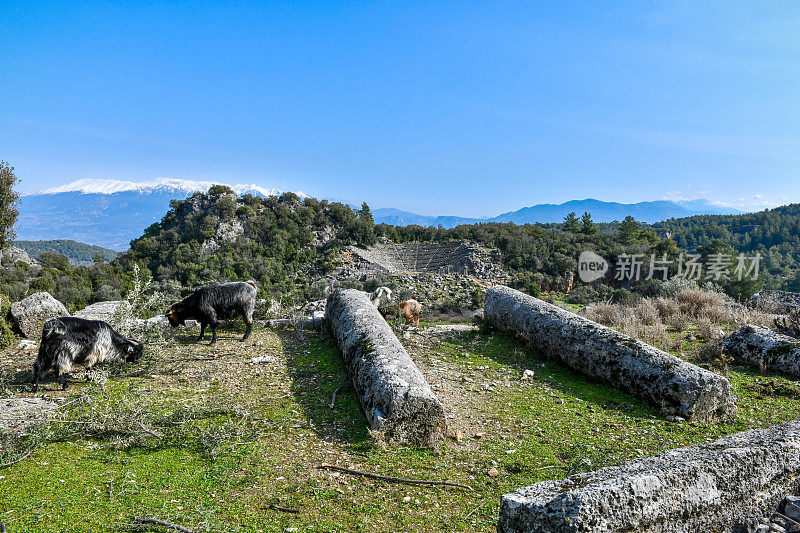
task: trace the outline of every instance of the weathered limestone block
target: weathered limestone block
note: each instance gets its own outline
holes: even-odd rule
[[[730,533],[734,527],[754,517],[768,516],[786,494],[795,491],[800,483],[800,421],[793,421],[775,427],[738,433],[711,443],[692,446],[561,480],[541,482],[502,497],[498,532],[535,531],[545,533],[611,532],[684,533],[700,531],[710,533]]]
[[[58,317],[69,316],[68,312],[64,305],[46,292],[37,292],[20,301],[13,303],[10,308],[10,315],[26,338],[37,339],[41,337],[43,323],[49,319]]]
[[[725,339],[721,343],[724,352],[734,357],[736,361],[754,365],[762,369],[774,370],[795,376],[800,376],[800,340],[784,335],[763,327],[751,325],[745,325]]]
[[[754,308],[768,313],[779,314],[787,314],[794,310],[800,309],[800,293],[776,290],[762,290],[753,295],[747,302],[748,307]]]
[[[351,289],[335,290],[329,297],[326,309],[326,318],[332,333],[338,344],[370,427],[388,441],[398,441],[420,446],[432,446],[442,439],[446,432],[446,422],[444,408],[409,355],[386,322],[364,292]]]
[[[81,310],[76,312],[73,316],[89,320],[100,320],[108,322],[118,313],[129,313],[131,309],[131,304],[125,300],[119,300],[115,301],[107,301],[94,303]]]
[[[487,291],[485,303],[485,318],[489,324],[503,331],[520,337],[537,350],[588,376],[600,379],[646,400],[659,408],[663,414],[698,421],[714,421],[732,418],[736,414],[735,397],[731,395],[729,382],[724,377],[698,367],[660,350],[604,326],[505,286],[496,286]]]

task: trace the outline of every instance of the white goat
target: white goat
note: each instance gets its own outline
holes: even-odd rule
[[[379,308],[392,299],[392,290],[387,287],[383,286],[378,288],[369,295],[370,300],[375,307]]]

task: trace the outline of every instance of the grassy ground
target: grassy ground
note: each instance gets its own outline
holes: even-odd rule
[[[20,441],[5,441],[0,463],[11,461],[33,447],[30,457],[0,470],[0,518],[11,532],[98,531],[150,531],[131,525],[134,516],[149,516],[178,523],[195,531],[494,531],[501,496],[521,486],[613,464],[755,427],[763,427],[800,417],[800,386],[794,381],[733,366],[727,374],[739,399],[740,416],[731,424],[673,424],[635,398],[546,361],[505,336],[431,326],[405,336],[405,344],[447,409],[451,438],[437,450],[374,446],[353,390],[344,388],[331,409],[332,392],[348,381],[335,348],[323,335],[307,334],[300,340],[290,331],[256,330],[249,342],[239,343],[236,332],[225,332],[216,347],[196,343],[186,334],[166,344],[153,343],[140,363],[84,373],[65,394],[50,382],[42,395],[76,400],[58,411],[58,421],[34,428]],[[3,396],[32,396],[25,388],[32,352],[1,351]],[[449,480],[472,486],[474,490],[394,484],[314,468],[324,462],[382,474],[430,480]],[[534,378],[522,379],[524,369],[534,370]],[[252,363],[250,358],[268,356],[267,362]],[[300,511],[295,513],[273,509],[270,505]]]

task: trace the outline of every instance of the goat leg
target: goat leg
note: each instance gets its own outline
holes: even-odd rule
[[[243,341],[247,340],[250,336],[252,331],[253,325],[252,319],[249,319],[245,318],[246,327],[246,331],[242,339],[242,341]]]

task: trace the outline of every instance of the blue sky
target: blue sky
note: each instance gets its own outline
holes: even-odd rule
[[[588,198],[625,202],[673,198],[703,198],[751,210],[800,200],[800,4],[789,2],[404,2],[390,3],[162,2],[3,1],[0,6],[0,158],[12,162],[26,192],[85,178],[143,180],[164,177],[252,183],[378,207],[395,207],[425,214],[488,216],[534,204]]]

